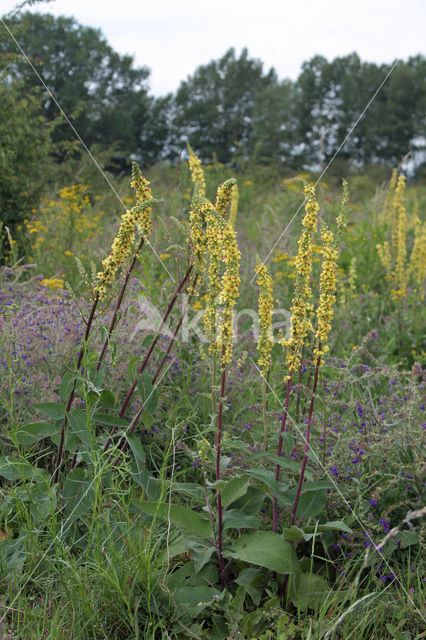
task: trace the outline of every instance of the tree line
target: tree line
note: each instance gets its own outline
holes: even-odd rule
[[[359,167],[374,163],[396,164],[410,151],[419,165],[424,156],[426,137],[426,57],[418,55],[396,64],[364,63],[356,52],[330,61],[319,54],[304,62],[297,80],[279,79],[274,69],[264,70],[262,61],[250,57],[246,48],[238,54],[232,47],[219,59],[198,67],[191,76],[182,81],[176,92],[160,97],[149,94],[149,68],[135,66],[132,56],[115,52],[98,29],[81,25],[73,18],[27,12],[5,21],[52,94],[40,89],[40,81],[7,32],[2,29],[0,43],[0,123],[0,163],[6,163],[8,122],[19,121],[19,109],[24,119],[34,114],[34,122],[23,137],[23,146],[44,149],[41,138],[48,135],[54,153],[60,161],[75,135],[68,123],[60,117],[59,104],[87,146],[97,144],[104,148],[119,144],[124,164],[130,155],[146,166],[161,161],[175,161],[188,141],[206,163],[215,160],[227,164],[249,160],[262,164],[277,162],[294,170],[308,167],[323,168],[338,153],[339,163]]]

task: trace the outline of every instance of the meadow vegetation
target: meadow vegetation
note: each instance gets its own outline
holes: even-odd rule
[[[130,639],[135,638],[297,640],[366,638],[417,640],[423,637],[424,399],[425,378],[424,307],[426,189],[420,182],[409,184],[398,170],[377,180],[367,173],[350,176],[342,185],[308,173],[282,176],[274,168],[248,163],[236,171],[216,161],[203,165],[189,146],[186,163],[153,166],[147,179],[134,162],[130,178],[109,176],[119,198],[104,188],[83,163],[76,181],[65,166],[40,202],[3,233],[0,299],[1,342],[0,547],[0,638]]]

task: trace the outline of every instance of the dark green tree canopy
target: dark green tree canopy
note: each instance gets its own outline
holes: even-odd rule
[[[147,123],[152,119],[151,110],[158,107],[156,99],[149,95],[147,82],[150,72],[147,67],[135,68],[132,56],[119,54],[112,49],[98,29],[81,25],[73,18],[52,16],[48,14],[25,13],[7,22],[10,29],[60,106],[70,119],[87,146],[96,143],[106,146],[118,142],[126,150],[154,161],[158,152],[158,142],[164,143],[164,131],[161,139],[150,140],[146,130]],[[9,67],[9,77],[22,78],[28,87],[40,86],[40,82],[35,73],[21,55],[13,40],[3,30],[0,45],[1,52],[13,52],[18,54],[18,61]],[[46,91],[43,105],[46,117],[51,120],[59,116],[59,110],[53,98]],[[55,141],[69,140],[75,138],[72,128],[65,122],[55,130]],[[154,142],[155,150],[148,148]]]
[[[260,93],[277,83],[277,76],[272,68],[266,75],[263,71],[263,63],[259,60],[249,58],[247,49],[243,49],[239,57],[236,57],[235,48],[230,48],[221,59],[197,68],[194,74],[182,82],[176,94],[174,104],[174,123],[180,145],[187,139],[204,159],[212,159],[214,155],[222,162],[229,163],[239,144],[249,154],[253,145],[253,108]]]
[[[205,162],[215,158],[224,163],[249,160],[260,163],[279,163],[296,170],[304,168],[325,168],[337,153],[340,166],[360,167],[373,163],[396,165],[410,151],[418,166],[425,157],[426,121],[426,58],[419,55],[393,65],[363,62],[355,52],[329,61],[319,54],[304,62],[297,80],[278,81],[275,70],[264,71],[262,62],[249,56],[246,48],[238,55],[232,47],[221,58],[200,66],[181,84],[174,95],[155,97],[149,94],[149,68],[135,66],[132,56],[115,53],[98,29],[81,25],[74,18],[56,17],[46,14],[24,13],[6,21],[14,35],[73,124],[86,145],[98,144],[105,149],[114,144],[146,166],[164,159],[175,161],[188,141]],[[30,91],[41,83],[4,28],[0,33],[0,54],[8,56],[7,72],[3,73],[2,82],[7,84],[19,80],[20,85]],[[67,121],[54,127],[53,140],[56,157],[61,158],[61,143],[76,139]],[[60,113],[53,97],[44,90],[42,102],[44,116],[52,122]]]

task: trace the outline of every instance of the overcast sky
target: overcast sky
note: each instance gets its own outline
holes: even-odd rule
[[[297,78],[302,62],[318,53],[330,58],[357,51],[363,60],[381,63],[426,52],[426,0],[274,0],[211,0],[71,0],[57,0],[49,4],[38,4],[31,10],[75,17],[82,24],[100,28],[113,48],[120,52],[134,55],[137,65],[146,65],[151,69],[150,86],[153,93],[159,95],[176,90],[180,82],[193,72],[199,65],[221,57],[231,45],[239,52],[244,47],[248,48],[250,57],[262,59],[265,71],[273,65],[280,78]],[[0,0],[0,13],[5,13],[16,5],[16,0]]]

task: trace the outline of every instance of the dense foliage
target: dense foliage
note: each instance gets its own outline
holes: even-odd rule
[[[175,160],[187,140],[198,149],[203,161],[212,161],[213,157],[224,163],[252,158],[261,163],[277,162],[296,170],[308,166],[324,167],[339,149],[339,166],[363,166],[373,163],[397,164],[408,152],[412,153],[415,166],[419,167],[424,161],[426,94],[425,84],[426,60],[421,54],[404,61],[380,65],[364,62],[354,53],[330,60],[318,55],[304,63],[296,81],[279,80],[274,70],[264,71],[261,60],[251,58],[245,48],[238,56],[232,47],[220,59],[198,67],[193,74],[181,83],[175,94],[158,98],[149,94],[147,67],[135,68],[131,56],[116,53],[97,29],[80,25],[72,18],[26,13],[7,20],[7,24],[86,144],[100,143],[105,146],[118,142],[123,150],[141,160],[145,166],[166,158]],[[22,60],[10,67],[10,76],[22,80],[28,88],[40,82],[27,63]],[[10,37],[3,29],[0,42],[0,51],[21,54]],[[74,134],[65,122],[55,130],[55,141],[71,140]],[[58,116],[58,107],[47,94],[44,101],[44,113],[49,120]],[[356,122],[356,129],[352,135],[346,136]]]

